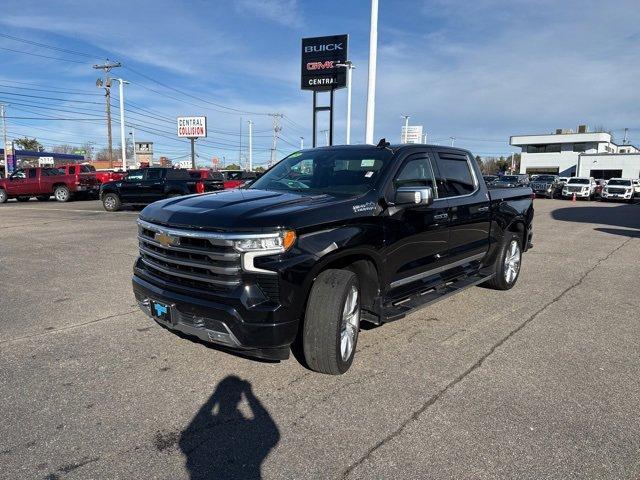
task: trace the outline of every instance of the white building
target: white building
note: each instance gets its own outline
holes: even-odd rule
[[[631,144],[619,145],[613,142],[609,133],[603,132],[588,132],[587,126],[579,126],[577,134],[571,130],[558,129],[555,134],[520,135],[510,136],[510,144],[521,148],[521,154],[520,173],[548,173],[563,176],[590,176],[607,179],[617,177],[640,178],[640,150]]]
[[[182,160],[178,162],[175,166],[178,168],[183,169],[191,169],[192,167],[192,162],[189,158],[189,160]]]

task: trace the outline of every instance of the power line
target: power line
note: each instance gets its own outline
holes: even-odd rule
[[[4,47],[0,47],[1,50],[27,55],[34,56],[42,58],[51,59],[59,61],[64,61],[77,64],[84,64],[87,62],[58,57],[54,57],[25,51],[17,50]]]
[[[34,98],[51,100],[58,101],[87,104],[93,104],[102,105],[102,102],[91,101],[85,100],[79,100],[59,98],[50,97],[34,95],[25,94],[9,92],[4,91],[0,91],[0,94],[10,95],[14,96]]]
[[[44,48],[52,49],[57,51],[86,57],[95,59],[100,57],[90,54],[62,48],[21,38],[6,34],[0,32],[0,37],[11,39],[11,40],[28,44]]]

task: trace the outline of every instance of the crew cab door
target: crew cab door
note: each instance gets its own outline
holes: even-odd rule
[[[38,177],[38,173],[36,168],[29,168],[27,171],[27,178],[25,184],[25,189],[26,193],[33,195],[37,195],[43,193],[39,178]]]
[[[125,203],[129,203],[144,202],[144,196],[142,193],[142,185],[144,174],[144,170],[131,170],[122,180],[119,187],[121,200]]]
[[[461,151],[440,148],[433,151],[436,157],[436,177],[438,197],[448,199],[448,219],[450,228],[448,258],[451,265],[459,265],[463,262],[480,260],[489,250],[490,202],[486,187],[477,176],[475,167],[472,163],[475,159]]]
[[[386,254],[386,270],[391,290],[420,280],[438,272],[447,262],[446,253],[449,246],[448,203],[446,199],[437,199],[430,205],[420,205],[406,207],[390,214],[386,222],[385,235],[387,243]],[[412,186],[431,187],[436,195],[434,170],[429,152],[412,154],[405,159],[393,179],[391,196],[395,195],[397,188],[404,186]]]
[[[164,198],[165,183],[163,177],[162,179],[163,170],[166,171],[166,169],[146,169],[143,182],[143,187],[145,202],[150,203]]]

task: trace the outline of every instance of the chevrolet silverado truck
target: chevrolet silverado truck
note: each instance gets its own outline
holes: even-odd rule
[[[100,186],[100,198],[106,211],[113,212],[118,211],[124,205],[146,205],[162,199],[171,198],[196,193],[210,192],[223,189],[222,181],[206,178],[193,179],[187,170],[166,168],[145,168],[136,170],[131,170],[120,180],[104,183]]]
[[[60,202],[66,202],[77,196],[85,195],[96,189],[95,181],[90,178],[67,175],[64,171],[57,168],[36,167],[16,169],[7,179],[0,179],[0,204],[11,198],[15,198],[19,201],[29,201],[30,197],[35,197],[40,201],[48,201],[52,195]]]
[[[292,343],[310,369],[327,374],[343,374],[352,364],[362,320],[377,325],[397,320],[417,309],[479,283],[498,290],[512,289],[518,279],[523,252],[532,246],[533,194],[529,187],[487,189],[473,154],[463,149],[424,145],[390,145],[382,139],[378,146],[334,146],[298,151],[286,157],[248,187],[160,201],[144,208],[138,219],[139,256],[133,268],[133,290],[140,308],[162,326],[252,356],[277,360],[288,359]]]

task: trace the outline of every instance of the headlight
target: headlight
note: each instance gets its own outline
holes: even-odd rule
[[[276,234],[266,235],[264,237],[258,236],[249,238],[234,240],[234,248],[240,252],[269,251],[270,254],[272,251],[283,252],[289,249],[295,241],[296,235],[294,231],[288,230]]]
[[[237,251],[242,253],[241,260],[242,268],[245,272],[275,274],[276,272],[259,268],[254,265],[254,259],[257,257],[278,254],[286,251],[294,245],[296,238],[296,233],[290,229],[273,234],[266,234],[263,236],[258,235],[234,240],[234,247]]]

